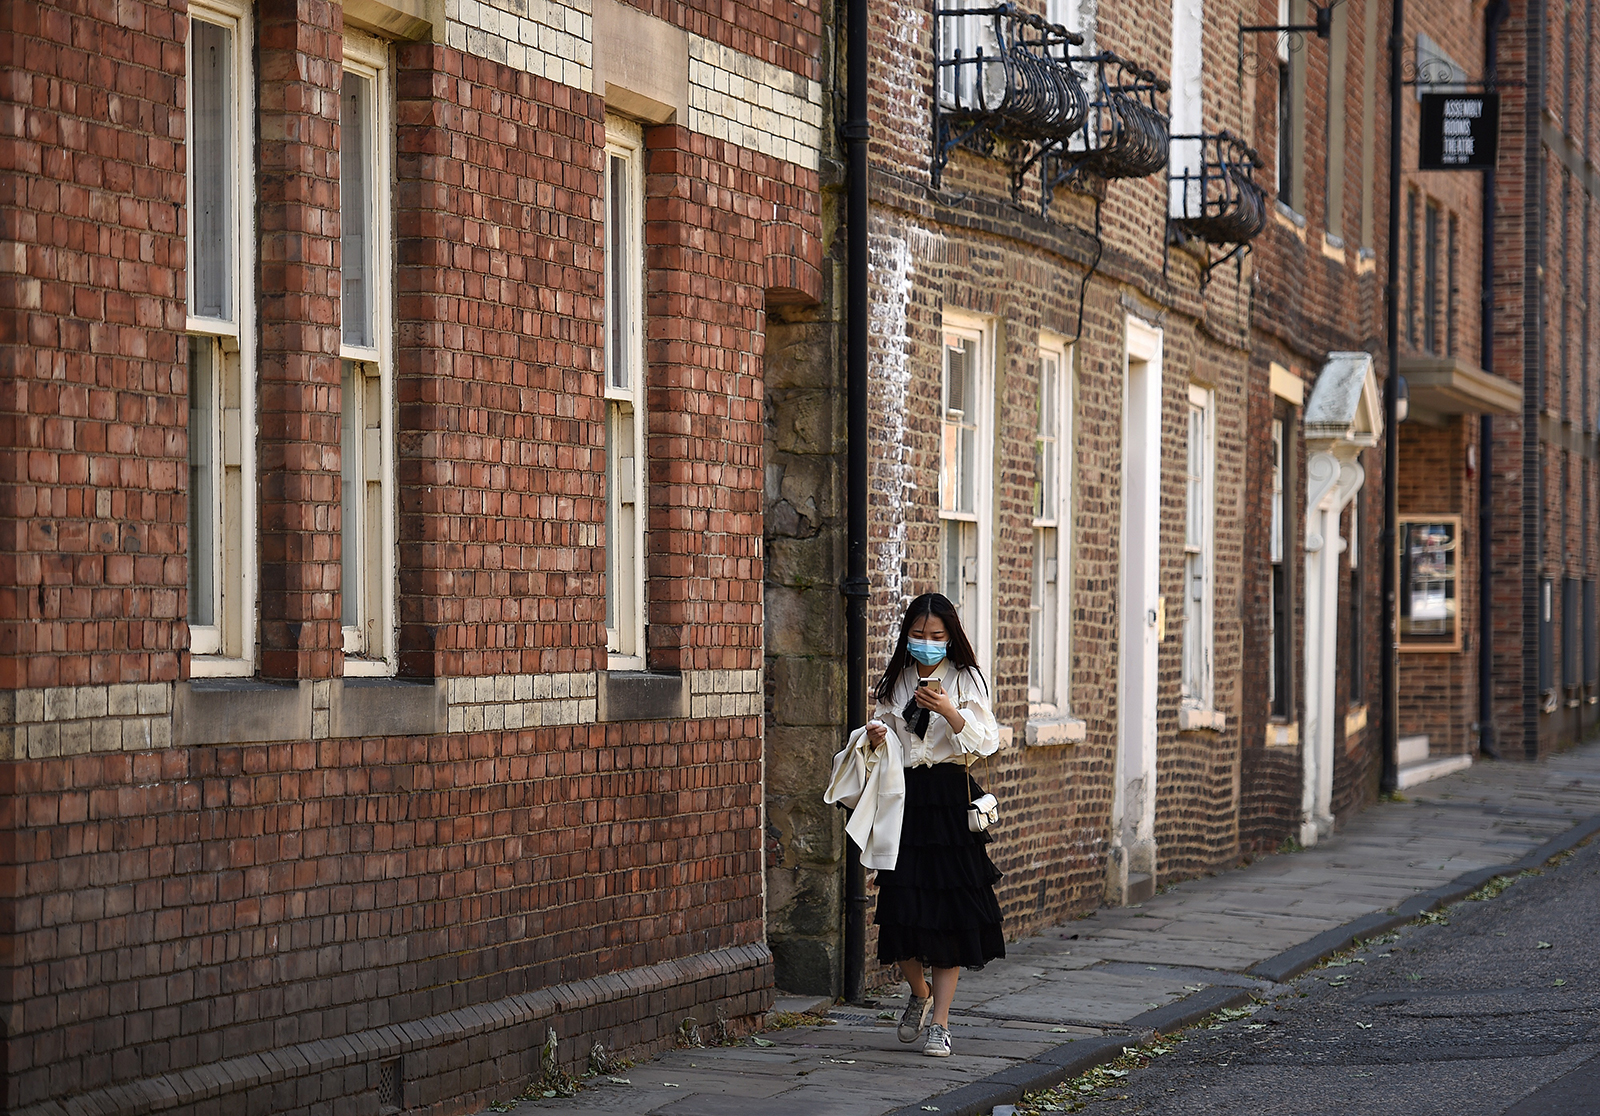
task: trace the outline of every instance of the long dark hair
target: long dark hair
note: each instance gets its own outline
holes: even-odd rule
[[[911,660],[907,647],[910,630],[920,619],[932,615],[944,624],[948,641],[946,658],[957,667],[972,670],[987,693],[987,685],[955,606],[945,595],[937,593],[925,593],[913,599],[904,614],[894,652],[874,692],[879,701],[889,700],[902,673]]]

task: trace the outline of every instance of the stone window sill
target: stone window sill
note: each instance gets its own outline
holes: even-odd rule
[[[637,671],[608,670],[599,672],[597,718],[599,722],[644,721],[687,719],[690,715],[690,689],[682,674],[660,674]]]
[[[1179,709],[1179,731],[1198,731],[1221,732],[1226,728],[1226,715],[1218,710],[1184,706]]]
[[[180,746],[242,744],[331,738],[432,735],[446,731],[447,705],[443,683],[407,681],[389,678],[351,678],[281,684],[253,679],[195,679],[177,685],[173,705],[173,743]],[[326,687],[325,698],[316,688]]]
[[[1032,717],[1026,722],[1024,743],[1028,747],[1047,747],[1078,744],[1086,741],[1086,722],[1082,719],[1066,715]]]

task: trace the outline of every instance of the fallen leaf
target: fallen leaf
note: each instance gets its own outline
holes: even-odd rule
[[[1356,1021],[1356,1027],[1363,1029],[1372,1029],[1374,1025],[1373,1024]]]
[[[1071,1033],[1070,1028],[1064,1027],[1051,1027],[1051,1033]]]
[[[937,1106],[927,1105],[920,1106],[922,1111],[937,1112],[941,1110]]]
[[[1554,987],[1558,987],[1566,985],[1567,981],[1564,979],[1557,979],[1554,983]]]
[[[683,1087],[680,1084],[671,1082],[662,1082],[662,1085],[666,1087],[679,1088]]]
[[[1543,941],[1538,941],[1536,948],[1539,949],[1549,949],[1553,948],[1550,942]]]
[[[540,1095],[547,1099],[553,1098],[557,1096],[556,1090],[546,1090]]]
[[[763,1039],[765,1038],[756,1037],[751,1040],[756,1046],[766,1048],[778,1045],[771,1040]]]
[[[605,1079],[610,1083],[622,1085],[631,1085],[631,1079],[609,1076]]]

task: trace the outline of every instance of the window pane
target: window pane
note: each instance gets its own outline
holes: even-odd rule
[[[342,625],[348,628],[359,628],[362,622],[360,605],[363,588],[361,562],[363,547],[361,538],[363,483],[361,460],[363,429],[360,411],[364,376],[355,362],[345,360],[342,364],[341,447],[341,494],[342,522],[341,571]]]
[[[630,389],[632,293],[630,260],[632,209],[629,187],[629,162],[624,156],[613,154],[609,158],[606,246],[607,262],[608,368],[611,387]]]
[[[1439,287],[1440,209],[1431,203],[1426,206],[1424,237],[1423,315],[1423,348],[1429,352],[1438,352],[1438,305]]]
[[[1056,684],[1057,658],[1060,652],[1059,609],[1061,574],[1059,560],[1059,531],[1054,528],[1041,528],[1034,531],[1034,555],[1033,588],[1030,604],[1030,700],[1046,704],[1057,704]]]
[[[1201,536],[1202,528],[1201,483],[1204,448],[1202,444],[1203,430],[1203,412],[1198,408],[1191,407],[1189,414],[1187,475],[1186,482],[1186,546],[1197,547],[1202,545]]]
[[[233,75],[231,71],[233,35],[230,30],[194,19],[191,24],[191,104],[189,118],[189,173],[192,186],[190,250],[193,312],[198,316],[232,319],[232,270],[234,166],[232,156]]]
[[[1283,561],[1283,531],[1284,523],[1283,506],[1284,446],[1283,442],[1284,426],[1282,420],[1274,420],[1272,424],[1272,486],[1270,516],[1269,557],[1274,565]]]
[[[348,72],[344,74],[340,105],[341,149],[340,165],[342,284],[341,311],[344,343],[368,348],[374,345],[372,274],[372,224],[375,211],[372,195],[375,177],[371,164],[370,116],[373,92],[371,79]]]
[[[614,632],[617,628],[617,601],[620,572],[617,567],[618,549],[617,531],[618,527],[617,496],[619,483],[618,438],[619,434],[618,403],[608,403],[606,409],[605,438],[606,492],[604,525],[606,541],[605,551],[606,627]]]
[[[215,387],[217,375],[216,342],[210,338],[190,337],[189,342],[189,585],[189,624],[208,626],[215,624],[217,508],[214,468],[217,419]]]
[[[944,389],[946,405],[941,486],[942,508],[969,514],[976,510],[977,432],[981,402],[978,398],[978,343],[974,338],[948,338],[944,350]]]
[[[1057,514],[1057,476],[1059,469],[1057,432],[1059,363],[1054,354],[1044,354],[1041,358],[1038,432],[1036,442],[1035,469],[1034,517],[1053,520]]]
[[[945,520],[940,524],[943,535],[942,558],[942,588],[944,595],[948,598],[959,608],[962,602],[962,567],[961,522]]]

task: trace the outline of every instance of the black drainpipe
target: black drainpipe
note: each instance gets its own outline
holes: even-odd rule
[[[1493,476],[1493,416],[1485,412],[1480,418],[1479,475],[1479,599],[1478,714],[1480,751],[1491,758],[1500,759],[1494,725],[1492,618],[1493,566],[1492,528]],[[1494,168],[1483,172],[1480,366],[1488,373],[1494,371],[1495,246],[1496,184]],[[1508,0],[1498,0],[1485,10],[1485,76],[1493,82],[1497,76],[1499,28],[1509,15]]]
[[[847,85],[847,116],[843,131],[848,160],[846,346],[847,408],[847,575],[842,588],[846,606],[847,650],[847,730],[853,730],[867,720],[867,535],[868,224],[868,108],[866,55],[868,0],[848,0],[846,27]],[[845,873],[844,996],[848,1002],[860,1002],[865,995],[866,886],[859,851],[847,836]]]
[[[1397,741],[1398,737],[1397,544],[1398,400],[1399,300],[1400,282],[1399,259],[1403,110],[1404,0],[1392,0],[1389,42],[1389,91],[1391,112],[1388,161],[1388,192],[1386,312],[1387,358],[1384,386],[1384,513],[1381,549],[1382,621],[1381,701],[1382,709],[1382,756],[1380,789],[1390,795],[1398,789]]]

